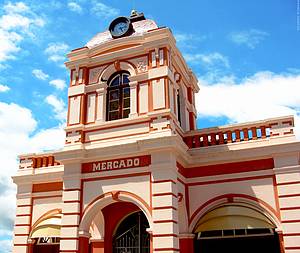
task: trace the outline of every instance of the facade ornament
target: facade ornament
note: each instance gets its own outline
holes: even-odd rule
[[[121,62],[117,60],[117,61],[114,62],[114,66],[116,70],[117,71],[121,71],[120,63]]]
[[[137,64],[137,68],[138,72],[146,72],[148,68],[146,62],[144,61],[139,61]]]
[[[176,82],[177,83],[181,81],[181,77],[180,73],[176,72],[174,74],[174,78]]]

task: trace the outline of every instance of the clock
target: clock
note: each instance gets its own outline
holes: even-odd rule
[[[109,30],[113,38],[118,38],[129,35],[130,34],[133,32],[133,28],[130,20],[126,17],[119,17],[112,21],[109,27]]]

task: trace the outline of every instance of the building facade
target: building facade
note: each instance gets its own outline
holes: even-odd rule
[[[300,143],[296,141],[293,131],[294,121],[292,116],[269,119],[261,121],[196,130],[195,94],[199,91],[197,79],[186,63],[169,28],[157,26],[154,21],[145,18],[143,14],[133,12],[130,17],[120,17],[112,21],[107,31],[98,34],[83,47],[70,51],[66,67],[70,70],[70,86],[68,92],[68,110],[65,145],[62,150],[47,153],[20,155],[20,168],[13,179],[17,187],[17,205],[14,232],[13,253],[65,252],[74,253],[114,253],[183,252],[266,252],[295,253],[300,251]]]

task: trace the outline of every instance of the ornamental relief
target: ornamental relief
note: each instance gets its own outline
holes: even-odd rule
[[[130,62],[134,64],[136,67],[137,73],[142,73],[147,71],[148,69],[148,60],[147,56],[142,57],[136,58],[130,60]]]
[[[97,83],[100,75],[102,72],[107,66],[103,66],[99,67],[93,68],[89,70],[89,82],[87,83],[92,84]]]
[[[148,71],[148,60],[147,56],[142,57],[136,58],[130,60],[131,63],[136,67],[137,73],[142,73]],[[107,66],[107,65],[103,66],[102,66],[90,69],[89,72],[89,84],[93,84],[98,82],[99,77],[103,71]],[[122,62],[121,60],[120,62]]]

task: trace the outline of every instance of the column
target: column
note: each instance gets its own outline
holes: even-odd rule
[[[136,81],[132,81],[129,83],[130,87],[130,112],[129,116],[130,118],[134,118],[138,116],[137,111],[137,86],[138,82]]]
[[[193,253],[194,251],[194,239],[195,235],[193,234],[180,234],[179,237],[180,253]]]
[[[168,152],[161,152],[158,154],[152,154],[152,165],[150,166],[152,174],[152,200],[153,234],[152,236],[153,240],[153,252],[172,253],[179,251],[178,228],[178,198],[177,182],[176,162],[172,154]]]
[[[104,240],[102,239],[90,239],[91,249],[91,253],[104,253]]]
[[[60,250],[61,252],[78,253],[79,247],[79,243],[80,239],[78,235],[79,233],[79,227],[81,206],[81,182],[80,178],[81,164],[80,162],[73,164],[65,164],[63,180],[64,186],[63,192],[62,221],[61,227]]]
[[[277,198],[278,207],[280,210],[282,228],[279,228],[277,232],[279,236],[280,244],[281,248],[281,252],[290,253],[295,253],[300,251],[300,182],[300,172],[299,158],[297,153],[286,153],[283,155],[279,155],[274,157],[274,162],[275,166],[274,170],[275,174],[275,179],[274,186],[278,193],[278,200]]]
[[[96,90],[97,94],[97,110],[96,121],[98,122],[102,122],[106,121],[106,101],[107,87],[106,83],[103,82],[99,84],[99,89]]]
[[[79,231],[79,253],[89,253],[89,240],[90,236],[91,236],[89,232],[85,231]]]
[[[27,253],[33,253],[34,252],[33,249],[35,241],[34,239],[28,239],[28,244]]]
[[[31,195],[32,189],[32,184],[18,184],[17,193],[17,201],[16,216],[14,228],[13,248],[12,251],[14,253],[31,253],[32,247],[32,242],[29,238],[30,228],[31,230],[32,203],[32,199]]]

